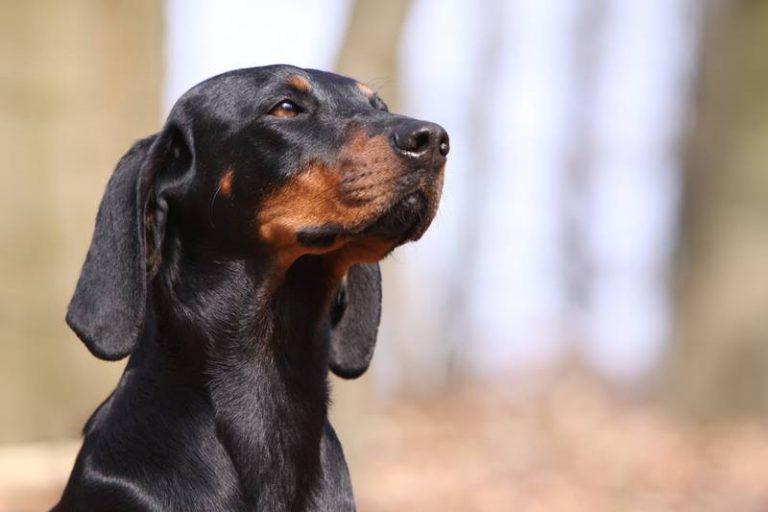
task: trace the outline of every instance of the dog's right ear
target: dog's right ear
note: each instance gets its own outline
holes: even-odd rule
[[[148,274],[157,264],[167,211],[167,203],[155,196],[157,176],[169,165],[169,159],[179,155],[179,149],[173,147],[178,134],[167,128],[163,132],[138,141],[119,162],[108,183],[99,207],[93,237],[73,296],[69,304],[65,320],[94,356],[107,360],[120,360],[132,351],[143,329],[147,295]],[[147,211],[151,202],[152,212]]]

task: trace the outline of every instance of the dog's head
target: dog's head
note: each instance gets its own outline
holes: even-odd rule
[[[361,374],[367,367],[373,350],[380,311],[380,280],[377,262],[402,243],[419,238],[429,225],[438,206],[448,146],[447,133],[438,125],[390,113],[381,99],[366,85],[331,73],[285,66],[272,66],[228,72],[199,84],[179,99],[161,133],[138,142],[118,164],[102,200],[91,247],[67,315],[68,323],[94,354],[105,359],[120,359],[130,352],[143,328],[148,285],[163,268],[169,253],[168,233],[173,231],[175,243],[214,259],[250,259],[267,268],[276,283],[304,256],[319,256],[329,278],[341,283],[330,314],[332,327],[331,368],[347,378]]]

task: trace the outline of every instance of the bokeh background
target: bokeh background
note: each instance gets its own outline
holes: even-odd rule
[[[301,0],[281,1],[128,0],[0,1],[0,512],[43,510],[54,503],[72,465],[82,423],[114,386],[124,364],[94,360],[66,327],[62,319],[90,238],[97,205],[113,166],[134,140],[156,131],[176,98],[196,82],[227,69],[280,62],[335,70],[371,84],[395,110],[441,123],[452,136],[442,207],[431,229],[419,243],[400,249],[384,263],[384,316],[374,366],[360,381],[334,381],[333,417],[348,456],[360,511],[768,511],[768,30],[768,2],[761,0]]]

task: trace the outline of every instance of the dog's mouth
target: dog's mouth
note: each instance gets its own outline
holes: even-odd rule
[[[393,248],[404,243],[417,240],[427,228],[431,220],[430,215],[429,201],[423,191],[417,190],[403,196],[372,221],[361,226],[353,228],[346,228],[336,225],[330,225],[302,230],[297,234],[298,241],[307,247],[321,248],[334,246],[342,238],[350,239],[375,238],[391,242]]]
[[[361,231],[360,235],[367,236],[374,236],[384,239],[394,241],[398,244],[417,239],[417,235],[421,230],[419,228],[425,223],[428,211],[428,202],[423,192],[415,191],[398,200],[371,224]]]

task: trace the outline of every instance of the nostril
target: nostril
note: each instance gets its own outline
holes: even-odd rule
[[[418,127],[415,129],[406,126],[405,129],[395,132],[393,138],[394,145],[400,150],[412,154],[412,156],[418,156],[428,151],[433,142],[433,135],[429,127],[425,126]]]
[[[408,158],[427,161],[433,159],[444,159],[449,151],[449,139],[445,130],[437,124],[424,122],[404,121],[392,133],[390,142],[394,148]]]
[[[441,156],[446,157],[450,150],[450,146],[449,141],[447,134],[443,132],[440,138],[438,149]]]
[[[415,133],[412,142],[411,146],[413,146],[408,150],[415,152],[421,152],[428,148],[430,144],[431,135],[429,130],[424,129]]]

